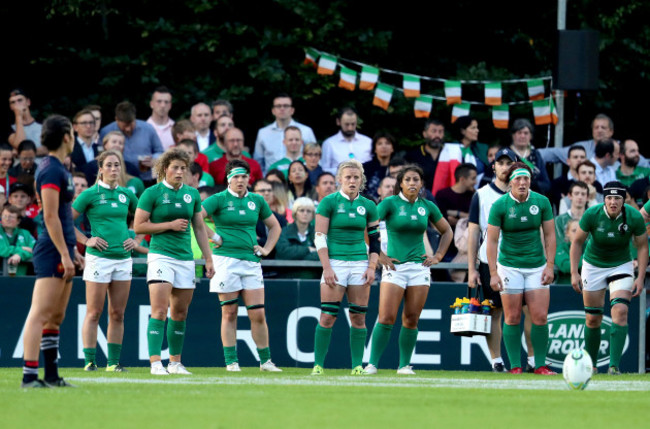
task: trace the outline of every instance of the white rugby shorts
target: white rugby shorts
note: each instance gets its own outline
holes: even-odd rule
[[[422,263],[411,262],[407,262],[402,264],[395,264],[396,270],[391,270],[384,267],[382,271],[381,283],[391,283],[405,289],[410,286],[430,286],[431,278],[430,268],[422,265]]]
[[[606,268],[601,268],[594,266],[583,260],[581,274],[583,290],[586,291],[596,291],[608,288],[609,286],[607,279],[614,275],[629,274],[634,280],[634,269],[632,260],[616,267]]]
[[[263,288],[264,286],[261,264],[257,262],[250,261],[218,255],[213,255],[214,268],[215,273],[210,282],[210,292],[223,293],[234,292],[244,290],[251,290]]]
[[[83,281],[99,283],[109,283],[113,281],[132,281],[132,260],[130,257],[126,259],[110,259],[101,257],[86,253],[85,258],[85,267],[83,273]]]
[[[339,285],[344,287],[353,286],[361,286],[365,284],[364,274],[368,267],[368,260],[356,261],[345,261],[330,259],[330,264],[338,280],[335,282]],[[321,284],[325,283],[323,275],[321,278]]]
[[[174,288],[181,289],[195,289],[195,264],[193,260],[187,261],[179,260],[162,254],[149,253],[147,257],[147,282],[163,282],[170,283]]]
[[[497,263],[497,271],[503,283],[504,290],[499,293],[504,294],[520,294],[526,291],[541,289],[549,289],[549,285],[542,285],[541,280],[545,265],[537,268],[519,268],[507,267]]]

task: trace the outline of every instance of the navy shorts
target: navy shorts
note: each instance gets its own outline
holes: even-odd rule
[[[34,270],[37,278],[42,278],[55,277],[62,278],[64,271],[61,261],[61,256],[53,243],[49,242],[37,241],[33,253],[33,260]],[[67,245],[69,253],[72,259],[74,253],[74,246]]]

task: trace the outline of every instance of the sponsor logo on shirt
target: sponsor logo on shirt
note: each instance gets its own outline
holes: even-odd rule
[[[118,207],[118,203],[114,202],[112,202],[111,205],[112,208],[116,208]]]
[[[105,194],[101,193],[103,194],[100,194],[100,199],[99,204],[107,204],[107,202],[105,198]]]
[[[514,207],[510,207],[509,212],[509,218],[515,218],[517,217],[516,213],[516,209]]]
[[[175,203],[175,208],[182,208],[182,207],[181,203]]]
[[[415,215],[411,215],[411,220],[415,220],[413,221],[417,220],[417,216]]]
[[[615,236],[616,235],[612,232],[608,232],[607,237],[610,238],[614,238]]]
[[[599,227],[595,230],[598,232],[603,232],[606,230],[602,227]]]
[[[248,203],[248,207],[250,210],[254,210],[256,209],[256,205],[253,201],[249,201]]]
[[[188,202],[188,204],[192,202],[192,198],[191,195],[187,194],[186,193],[183,197],[183,199],[187,204]]]
[[[163,195],[163,199],[162,204],[168,204],[172,202],[169,200],[169,196],[168,193],[164,193]]]
[[[358,208],[357,206],[357,211],[361,216],[365,215],[366,211],[365,207],[360,206]]]
[[[342,203],[338,205],[338,208],[337,213],[345,213],[345,209],[343,204]]]
[[[407,216],[406,210],[404,206],[400,206],[398,216]]]
[[[521,218],[521,222],[527,222],[528,220],[527,216],[522,216]]]
[[[126,203],[127,199],[125,195],[123,194],[119,194],[118,198],[121,203]]]
[[[418,209],[418,213],[422,216],[425,216],[426,215],[426,211],[424,207],[419,207]]]
[[[234,211],[235,209],[233,205],[233,203],[234,202],[230,201],[228,202],[228,206],[227,210],[230,211]]]
[[[535,215],[537,215],[539,212],[539,207],[535,205],[531,205],[529,209],[530,214]]]

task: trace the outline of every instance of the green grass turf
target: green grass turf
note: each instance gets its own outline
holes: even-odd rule
[[[131,368],[129,373],[84,372],[80,369],[62,369],[61,374],[78,388],[23,390],[19,388],[21,368],[0,368],[0,428],[173,428],[178,429],[201,428],[383,428],[438,427],[445,428],[572,427],[604,428],[621,427],[626,428],[647,427],[649,418],[646,411],[650,398],[650,375],[595,376],[586,391],[567,391],[560,376],[545,377],[526,374],[517,376],[484,372],[417,371],[417,376],[396,376],[394,370],[380,370],[378,375],[351,377],[348,370],[326,370],[325,376],[310,377],[310,369],[288,368],[282,374],[260,373],[259,368],[243,368],[242,373],[228,373],[222,368],[191,368],[192,376],[151,377],[148,368]]]

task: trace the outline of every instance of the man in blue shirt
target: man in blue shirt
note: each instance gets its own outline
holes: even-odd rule
[[[115,113],[115,121],[102,128],[100,134],[100,142],[108,132],[119,130],[126,136],[124,152],[124,157],[125,161],[138,165],[140,169],[140,178],[144,181],[146,186],[156,180],[152,178],[151,169],[155,161],[163,152],[162,144],[154,128],[149,124],[144,121],[136,119],[136,111],[135,107],[131,102],[123,101],[116,106]]]

